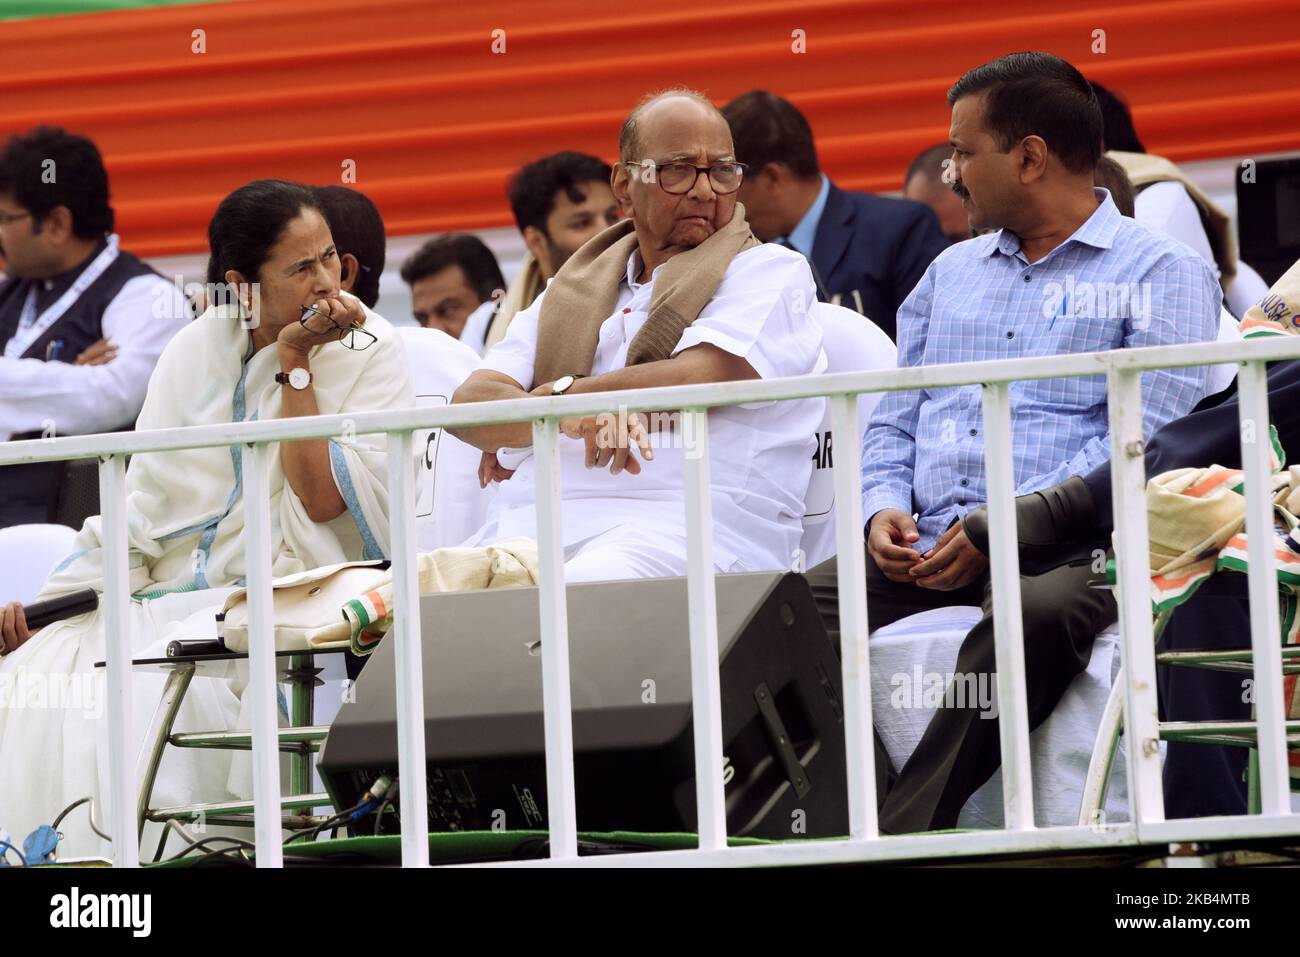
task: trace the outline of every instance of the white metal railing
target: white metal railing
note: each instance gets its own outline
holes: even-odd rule
[[[33,440],[0,444],[0,465],[98,456],[106,575],[104,598],[109,701],[109,821],[115,865],[137,867],[135,755],[128,753],[132,690],[123,455],[232,444],[245,445],[246,556],[248,589],[256,855],[258,866],[281,866],[280,793],[270,575],[270,524],[265,445],[273,442],[351,434],[387,433],[394,594],[402,865],[428,865],[421,642],[415,558],[413,431],[433,428],[532,421],[536,455],[544,718],[551,858],[536,864],[577,862],[577,850],[566,610],[562,547],[558,419],[625,408],[630,411],[679,410],[693,418],[702,454],[686,457],[684,499],[687,516],[689,617],[699,848],[583,858],[585,865],[784,864],[882,860],[1300,834],[1300,815],[1290,814],[1274,555],[1267,535],[1250,537],[1249,595],[1258,723],[1262,814],[1165,821],[1160,777],[1154,651],[1149,594],[1140,372],[1160,368],[1238,362],[1243,462],[1249,528],[1271,528],[1265,361],[1300,358],[1300,337],[1250,342],[1212,343],[715,384]],[[848,839],[727,848],[706,409],[749,402],[826,396],[831,405],[833,433],[860,435],[856,399],[858,393],[973,384],[983,387],[1005,830],[881,837],[877,828],[860,487],[861,449],[855,440],[839,444],[834,464],[850,835]],[[1033,817],[1011,449],[1010,381],[1099,374],[1107,375],[1124,675],[1130,820],[1110,825],[1036,828]]]

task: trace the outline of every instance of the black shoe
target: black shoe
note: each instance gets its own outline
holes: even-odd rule
[[[1063,547],[1103,539],[1106,530],[1098,528],[1094,504],[1089,490],[1082,478],[1075,476],[1058,485],[1015,498],[1017,533],[1021,560],[1038,564],[1059,558],[1068,561],[1071,550]],[[960,521],[970,542],[982,553],[989,555],[989,542],[987,506],[982,506],[965,514]]]

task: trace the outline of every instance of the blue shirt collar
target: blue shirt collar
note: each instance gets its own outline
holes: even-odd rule
[[[814,202],[786,239],[788,244],[807,257],[811,257],[818,227],[826,205],[829,194],[830,182],[825,174],[821,174],[821,189]]]
[[[1108,190],[1095,186],[1094,193],[1099,202],[1097,209],[1057,250],[1074,241],[1102,249],[1110,249],[1121,226],[1122,217],[1114,203]],[[1008,256],[1015,256],[1021,249],[1019,236],[1005,229],[982,238],[984,245],[976,255],[987,257],[996,251]]]

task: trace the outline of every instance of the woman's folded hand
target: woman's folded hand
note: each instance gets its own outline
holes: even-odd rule
[[[316,346],[339,340],[343,332],[349,328],[363,326],[365,322],[365,310],[360,301],[353,296],[339,296],[318,300],[310,305],[311,312],[305,313],[305,321],[291,322],[281,330],[277,338],[277,344],[305,352]]]

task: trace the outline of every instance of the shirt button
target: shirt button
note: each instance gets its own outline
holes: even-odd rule
[[[968,485],[968,480],[964,478],[960,480],[960,485],[964,487]]]
[[[972,436],[977,436],[978,432],[976,431],[978,430],[973,428],[969,430],[969,434]]]
[[[960,499],[957,504],[961,506],[965,506],[967,504],[965,499]]]
[[[1026,283],[1031,281],[1031,276],[1029,273],[1025,273],[1024,275],[1023,273],[1023,279]]]
[[[1010,340],[1010,339],[1014,339],[1014,332],[1010,330],[1006,332],[1006,338]]]

